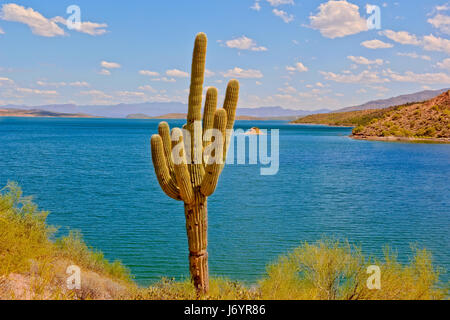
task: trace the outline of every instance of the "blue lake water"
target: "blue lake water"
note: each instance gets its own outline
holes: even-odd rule
[[[304,241],[314,241],[324,237],[347,239],[362,246],[366,253],[381,257],[384,244],[397,250],[401,261],[408,261],[411,243],[426,248],[433,253],[436,264],[448,270],[450,263],[450,145],[396,143],[357,141],[347,138],[352,129],[317,126],[299,126],[280,121],[266,122],[237,121],[236,127],[246,129],[255,126],[268,129],[280,128],[280,170],[276,176],[261,176],[259,165],[230,165],[225,168],[215,193],[209,200],[209,250],[210,272],[214,275],[253,283],[264,274],[266,264]],[[186,239],[183,204],[164,195],[156,180],[151,162],[149,141],[151,134],[156,133],[158,120],[0,118],[0,185],[5,185],[8,180],[17,181],[27,195],[33,195],[41,208],[50,211],[49,222],[60,227],[62,234],[70,228],[81,230],[88,244],[103,251],[108,259],[119,259],[128,266],[139,283],[146,285],[164,276],[178,278],[188,276]],[[183,121],[173,120],[168,124],[180,126]]]

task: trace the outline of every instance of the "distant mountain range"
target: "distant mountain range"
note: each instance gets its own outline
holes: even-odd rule
[[[35,106],[14,105],[0,106],[0,108],[7,109],[32,110],[43,112],[48,112],[60,114],[81,114],[85,116],[116,118],[160,118],[169,115],[179,114],[178,115],[187,113],[187,105],[179,102],[147,102],[145,103],[106,105],[85,105],[81,106],[73,104],[62,104]],[[252,108],[237,108],[237,117],[252,119],[256,118],[267,120],[271,119],[284,120],[291,120],[313,114],[320,114],[332,112],[340,112],[384,108],[414,102],[418,102],[431,99],[448,90],[449,89],[442,89],[440,90],[428,90],[381,100],[371,101],[361,105],[341,109],[333,111],[329,109],[312,110],[297,110],[289,109],[278,106],[272,106]]]
[[[153,118],[169,114],[182,114],[186,113],[188,108],[186,104],[175,102],[157,103],[159,102],[147,102],[149,103],[129,104],[105,105],[88,105],[80,106],[72,104],[48,105],[37,106],[11,105],[5,106],[2,108],[29,110],[33,109],[58,113],[83,114],[87,114],[98,117],[119,118],[125,118],[131,115],[132,117],[138,115],[142,118],[147,117]],[[237,115],[242,116],[260,118],[287,118],[298,117],[316,113],[326,113],[332,111],[328,109],[315,110],[313,111],[287,109],[277,106],[275,107],[243,108],[238,108]]]
[[[334,112],[342,112],[363,110],[372,109],[378,109],[401,105],[413,102],[420,102],[432,99],[441,94],[449,90],[449,88],[444,89],[436,90],[427,90],[410,94],[402,95],[386,99],[371,101],[361,105],[357,106],[349,107],[333,111]]]

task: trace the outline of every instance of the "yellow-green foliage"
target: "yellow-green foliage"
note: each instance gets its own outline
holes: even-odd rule
[[[22,190],[14,183],[9,183],[0,193],[0,276],[11,273],[28,272],[32,265],[41,268],[59,260],[68,260],[87,269],[122,280],[129,279],[129,271],[119,262],[110,263],[104,258],[102,253],[95,251],[84,243],[79,233],[74,232],[53,242],[49,240],[57,229],[47,225],[46,220],[48,212],[40,211],[29,197],[22,197]]]
[[[348,244],[330,241],[321,241],[315,244],[305,243],[288,255],[282,257],[267,269],[268,275],[260,284],[262,299],[329,299],[356,300],[391,299],[395,300],[406,299],[441,299],[445,297],[447,291],[437,288],[439,273],[433,268],[430,254],[424,250],[416,250],[414,258],[409,265],[401,265],[397,260],[395,255],[386,250],[384,261],[370,261],[373,259],[366,259],[359,248],[353,247]],[[381,270],[381,290],[369,290],[366,283],[369,276],[366,272],[369,265],[378,265]]]
[[[26,198],[22,197],[22,192],[15,183],[11,183],[1,191],[0,198],[0,275],[7,274],[13,272],[23,272],[29,270],[31,261],[37,261],[51,254],[52,250],[52,245],[48,238],[55,232],[54,228],[48,227],[45,222],[48,213],[37,209],[37,206],[32,203],[30,198]]]

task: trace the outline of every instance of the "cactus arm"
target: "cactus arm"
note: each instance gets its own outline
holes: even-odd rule
[[[168,169],[171,176],[173,180],[177,179],[175,177],[174,165],[172,157],[172,143],[170,133],[170,128],[167,122],[161,122],[158,127],[158,132],[162,139],[164,149],[164,153],[166,158]]]
[[[162,139],[160,135],[154,134],[151,139],[151,143],[152,159],[157,179],[163,191],[170,197],[176,200],[182,200],[181,197],[179,188],[176,185],[170,174],[165,157],[163,143]]]
[[[211,136],[207,134],[208,130],[213,129],[214,119],[214,115],[216,110],[217,104],[217,99],[218,93],[216,88],[210,87],[207,91],[204,110],[203,117],[203,147],[206,147],[211,141]]]
[[[201,186],[200,190],[203,195],[207,197],[211,195],[216,189],[220,174],[224,166],[224,162],[219,160],[219,162],[216,157],[216,161],[208,164],[205,169],[205,174]],[[224,147],[224,142],[223,140],[225,136],[227,121],[227,112],[223,109],[219,109],[215,112],[214,121],[214,128],[221,132],[221,137],[222,141],[218,141],[218,147],[215,151],[217,155],[222,155]]]
[[[188,168],[187,163],[184,144],[182,131],[178,128],[174,128],[172,131],[172,141],[174,142],[174,146],[177,145],[179,149],[174,148],[172,152],[179,152],[179,155],[174,154],[174,167],[176,178],[177,184],[180,191],[180,195],[183,201],[188,204],[194,201],[194,191],[190,180],[190,176]]]
[[[230,141],[231,133],[232,128],[233,130],[235,120],[236,110],[238,102],[239,94],[239,82],[233,79],[229,81],[227,88],[226,93],[224,104],[224,108],[227,114],[227,119],[226,130],[224,150],[223,154],[224,158],[224,161],[226,161],[226,157]]]

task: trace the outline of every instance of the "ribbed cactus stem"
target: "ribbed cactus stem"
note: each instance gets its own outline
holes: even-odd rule
[[[170,174],[167,164],[165,156],[164,151],[163,141],[160,135],[153,135],[151,139],[152,160],[157,178],[160,185],[163,191],[170,197],[176,200],[181,200],[179,189]]]
[[[235,80],[230,81],[227,88],[223,109],[217,109],[217,88],[209,88],[206,95],[203,119],[201,113],[202,96],[206,55],[207,38],[205,34],[201,33],[196,36],[193,56],[187,122],[182,129],[174,128],[170,134],[169,124],[162,122],[158,128],[159,134],[152,136],[151,141],[153,163],[158,181],[163,191],[170,197],[184,202],[187,234],[189,247],[189,269],[195,286],[199,292],[205,293],[209,290],[208,273],[207,232],[208,221],[207,210],[207,199],[215,190],[223,168],[229,142],[231,129],[233,128],[239,92],[239,83]],[[203,150],[215,150],[208,156],[203,157]],[[216,129],[213,135],[210,129]]]

